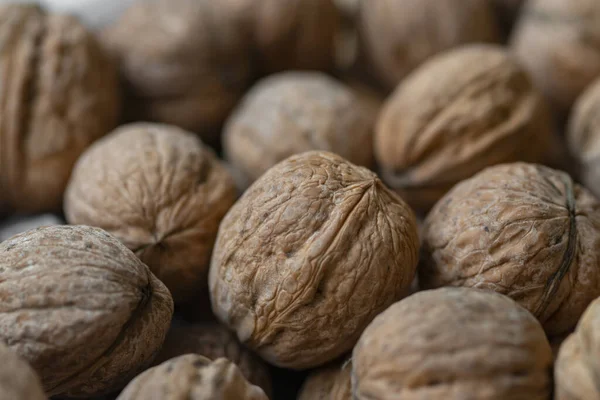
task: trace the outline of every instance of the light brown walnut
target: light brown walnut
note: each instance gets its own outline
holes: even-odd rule
[[[298,396],[298,400],[352,400],[351,374],[352,366],[351,362],[348,361],[341,364],[337,363],[317,370],[311,373],[303,385]]]
[[[236,199],[236,190],[232,177],[210,149],[202,144],[197,136],[172,126],[146,123],[137,123],[123,126],[96,143],[82,155],[75,168],[65,196],[65,214],[69,223],[96,226],[104,229],[118,238],[142,260],[167,286],[177,302],[184,302],[205,287],[211,254],[220,221]]]
[[[239,340],[274,365],[294,369],[304,369],[317,366],[333,360],[351,349],[362,331],[372,318],[403,295],[413,279],[418,256],[418,239],[415,218],[408,206],[382,183],[372,171],[354,165],[338,156],[327,152],[307,152],[287,159],[273,167],[251,186],[226,215],[221,224],[211,263],[209,282],[213,310],[219,319],[237,332]]]
[[[535,164],[515,163],[491,167],[457,185],[438,202],[425,221],[419,279],[422,287],[461,286],[492,290],[511,297],[535,315],[540,321],[549,335],[563,334],[573,328],[589,303],[600,295],[600,212],[600,203],[589,191],[577,184],[565,173]]]
[[[0,365],[0,400],[46,400],[47,398],[44,393],[40,379],[28,363],[0,342],[0,358],[2,362]]]
[[[432,400],[549,400],[551,396],[551,379],[552,353],[542,327],[530,313],[510,299],[497,293],[464,288],[444,288],[415,294],[393,305],[377,317],[365,330],[353,352],[352,383],[355,400],[425,399]]]
[[[62,395],[75,398],[87,398],[119,389],[151,362],[165,338],[173,311],[173,301],[167,289],[138,258],[115,238],[100,229],[83,226],[55,226],[28,231],[0,243],[0,340],[31,364],[40,376],[44,389],[49,396]]]

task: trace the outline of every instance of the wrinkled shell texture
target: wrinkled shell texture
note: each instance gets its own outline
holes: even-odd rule
[[[499,34],[490,1],[477,0],[362,0],[359,20],[361,41],[364,45],[369,64],[388,88],[392,89],[408,74],[428,58],[438,53],[463,44],[477,42],[493,42],[499,40]]]
[[[570,121],[567,136],[569,145],[571,152],[579,164],[579,174],[584,185],[589,189],[598,197],[600,197],[600,78],[595,83],[588,88],[576,103]]]
[[[0,365],[0,400],[47,400],[45,395],[39,378],[32,368],[19,356],[0,343],[0,358],[2,362]]]
[[[340,155],[351,162],[368,167],[373,165],[372,135],[374,116],[363,104],[362,100],[343,84],[323,74],[315,72],[286,72],[266,78],[251,90],[229,119],[224,132],[224,141],[227,157],[240,174],[243,185],[249,185],[274,165],[290,156],[312,150],[326,150]]]
[[[519,60],[531,75],[534,81],[559,111],[567,111],[577,98],[592,81],[600,75],[600,3],[596,0],[529,0],[524,6],[511,41],[512,48]]]
[[[0,243],[0,340],[30,363],[40,376],[47,395],[65,395],[71,397],[89,397],[118,389],[151,362],[165,338],[173,311],[173,302],[167,289],[135,256],[116,239],[100,229],[80,226],[56,226],[32,230]]]
[[[298,400],[351,400],[352,396],[351,377],[352,365],[349,361],[343,364],[338,364],[320,369],[310,374],[303,386],[298,396]]]
[[[271,169],[251,186],[227,214],[221,225],[211,264],[209,282],[213,311],[223,322],[236,331],[239,339],[272,364],[293,369],[304,369],[324,364],[351,349],[362,331],[372,318],[402,296],[412,282],[418,257],[418,241],[415,218],[408,206],[398,197],[384,186],[370,170],[353,165],[335,154],[324,152],[308,152],[287,159]]]
[[[167,361],[146,371],[134,379],[119,396],[116,400],[178,400],[182,399],[197,400],[269,400],[260,388],[247,382],[235,364],[223,357],[213,361],[200,355],[188,354]]]
[[[158,364],[175,357],[191,353],[198,354],[213,360],[224,357],[236,364],[242,373],[249,382],[262,388],[267,394],[271,394],[271,382],[270,373],[266,364],[259,358],[240,344],[235,334],[220,324],[216,323],[200,323],[196,324],[178,323],[173,322],[162,348],[155,361]]]
[[[471,176],[487,166],[505,162],[519,161],[540,162],[550,158],[556,147],[557,139],[551,129],[549,116],[541,98],[532,86],[528,77],[506,51],[494,45],[471,45],[434,57],[406,79],[386,102],[377,125],[375,136],[375,151],[385,182],[393,188],[417,210],[426,212],[456,183]]]
[[[95,143],[80,159],[75,168],[65,196],[65,213],[69,223],[96,226],[104,229],[118,238],[142,260],[167,286],[177,302],[186,300],[200,289],[205,288],[211,254],[220,221],[235,200],[236,191],[233,179],[214,153],[195,136],[178,128],[159,124],[137,123],[122,127]]]
[[[459,184],[440,201],[426,218],[423,235],[422,261],[419,278],[422,287],[463,286],[493,290],[513,298],[536,316],[550,335],[561,334],[573,328],[589,303],[600,295],[600,285],[598,249],[600,245],[600,204],[589,191],[572,181],[568,174],[535,164],[515,163],[492,167]]]
[[[83,150],[94,140],[113,129],[117,121],[119,106],[118,85],[116,71],[93,37],[81,24],[71,17],[45,14],[40,8],[30,5],[0,5],[0,125],[0,207],[22,212],[36,212],[60,209],[63,193],[73,165]]]
[[[570,335],[561,346],[555,366],[555,386],[556,400],[600,400],[600,390],[597,379],[600,375],[600,300],[595,300],[586,311],[579,322],[576,332]]]
[[[364,332],[353,352],[352,382],[355,400],[417,399],[545,400],[550,399],[551,387],[550,371],[552,360],[551,349],[540,325],[530,313],[508,298],[491,292],[462,288],[444,288],[436,290],[420,292],[393,305],[375,319]]]

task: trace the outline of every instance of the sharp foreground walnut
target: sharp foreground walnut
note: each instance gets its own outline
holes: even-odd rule
[[[175,127],[157,124],[137,123],[122,127],[93,145],[78,161],[65,196],[65,213],[69,223],[101,227],[114,235],[134,251],[167,286],[177,302],[184,301],[206,286],[210,256],[220,221],[235,200],[236,191],[233,179],[211,150],[194,135]]]
[[[418,241],[415,218],[408,205],[384,186],[372,171],[353,165],[335,154],[324,152],[309,152],[289,158],[272,168],[251,186],[225,217],[221,225],[211,264],[209,279],[212,307],[218,317],[236,331],[240,340],[275,365],[296,369],[310,368],[331,361],[352,348],[361,332],[374,316],[401,297],[412,282],[418,256]]]
[[[382,170],[384,181],[419,211],[426,212],[455,184],[488,166],[504,162],[523,161],[534,162],[549,161],[555,154],[558,140],[551,128],[551,120],[541,99],[524,72],[504,49],[491,45],[470,45],[437,56],[422,66],[403,82],[385,104],[377,124],[375,139],[375,153]]]
[[[32,368],[20,357],[6,347],[0,341],[0,400],[47,400],[45,395],[39,378]]]
[[[117,75],[115,70],[90,33],[74,18],[44,13],[41,8],[31,5],[0,5],[0,211],[38,212],[58,210],[73,165],[83,150],[93,141],[114,128],[118,116],[119,102]]]
[[[304,383],[298,396],[298,400],[352,400],[351,375],[352,365],[350,361],[341,364],[337,363],[331,366],[324,367],[311,373]]]
[[[119,396],[116,400],[177,400],[185,398],[191,400],[269,400],[260,388],[247,382],[235,364],[223,357],[213,361],[200,355],[188,354],[167,361],[146,371],[134,379]]]
[[[550,335],[561,334],[573,328],[588,304],[600,294],[600,204],[589,191],[577,184],[565,173],[534,164],[516,163],[492,167],[457,185],[438,202],[425,221],[423,236],[423,251],[419,277],[422,287],[428,288],[452,285],[490,289],[512,297],[537,317]]]
[[[117,390],[151,362],[165,338],[173,311],[173,301],[167,289],[138,258],[116,239],[100,229],[80,226],[56,226],[29,231],[0,243],[0,340],[30,363],[40,376],[47,395],[64,395],[68,397],[89,397]]]
[[[365,330],[353,352],[352,384],[355,399],[452,400],[550,400],[551,378],[552,353],[541,326],[530,313],[507,297],[491,292],[462,288],[443,288],[415,294],[393,305],[377,317]]]

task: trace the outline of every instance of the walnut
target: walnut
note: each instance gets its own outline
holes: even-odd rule
[[[600,294],[600,255],[597,250],[600,246],[600,204],[589,191],[577,184],[565,173],[538,165],[521,163],[515,163],[491,167],[457,185],[437,203],[425,220],[422,259],[419,277],[421,287],[462,286],[493,290],[511,297],[531,312],[539,319],[549,335],[558,335],[574,327],[587,305]]]
[[[540,325],[531,314],[507,297],[491,292],[462,288],[444,288],[415,294],[393,305],[377,317],[365,330],[353,352],[352,380],[355,399],[427,399],[548,400],[551,394],[550,369],[552,365],[551,349]]]
[[[189,354],[172,359],[146,371],[134,379],[119,396],[116,400],[177,400],[181,399],[200,400],[214,399],[231,400],[268,400],[266,396],[260,388],[247,382],[238,368],[229,360],[222,358],[212,361],[200,355]]]
[[[0,400],[47,400],[45,395],[39,378],[33,370],[23,359],[7,348],[4,344],[0,343],[0,358],[3,362],[0,366]]]
[[[351,375],[352,363],[349,361],[342,364],[337,363],[317,370],[310,374],[304,383],[298,396],[298,400],[352,400]]]
[[[418,256],[418,241],[415,217],[407,205],[384,185],[372,171],[354,165],[334,154],[326,152],[307,152],[287,159],[273,167],[254,183],[231,209],[221,223],[209,274],[209,284],[213,311],[223,322],[236,331],[240,341],[274,365],[294,369],[305,369],[323,364],[336,358],[352,348],[364,328],[375,315],[400,298],[412,283]]]
[[[93,141],[113,128],[117,121],[119,106],[118,84],[116,71],[91,34],[75,18],[46,13],[36,5],[0,5],[0,102],[0,188],[0,208],[20,212],[36,212],[58,210],[73,165],[83,150]]]
[[[448,49],[472,42],[495,42],[500,38],[490,1],[473,0],[361,0],[361,8],[358,23],[363,50],[370,66],[388,88],[392,89],[408,74],[431,56]]]
[[[206,285],[210,256],[220,221],[235,200],[236,191],[233,179],[211,150],[194,135],[178,128],[159,124],[137,123],[121,127],[95,144],[82,155],[75,168],[65,196],[65,213],[69,223],[90,225],[102,228],[114,235],[134,251],[167,286],[177,302],[185,301]]]
[[[234,334],[219,323],[212,322],[192,324],[174,321],[161,350],[155,360],[155,364],[159,364],[172,358],[191,353],[199,354],[212,360],[223,357],[236,364],[246,379],[251,383],[262,388],[266,394],[272,393],[270,373],[268,367],[255,355],[240,344]]]
[[[526,2],[512,37],[511,46],[518,59],[531,75],[535,83],[543,91],[557,111],[566,112],[589,84],[600,75],[600,29],[600,3],[596,0],[531,0]]]
[[[4,241],[17,234],[36,228],[44,226],[60,225],[64,224],[64,220],[53,214],[40,214],[42,215],[28,216],[14,216],[5,220],[0,223],[0,242]]]
[[[272,166],[292,155],[312,150],[324,150],[336,153],[354,163],[369,167],[373,166],[372,133],[376,114],[364,105],[364,101],[345,85],[321,73],[315,72],[286,72],[266,78],[260,82],[249,92],[233,114],[229,118],[224,131],[224,146],[227,158],[235,168],[242,187],[246,187],[257,179]]]
[[[393,188],[418,211],[426,212],[455,184],[488,166],[504,162],[523,161],[535,162],[552,161],[557,157],[558,139],[553,132],[550,118],[541,98],[532,86],[527,76],[505,50],[493,45],[468,45],[435,57],[422,66],[404,81],[386,102],[377,124],[375,135],[375,155],[381,167],[384,181]]]
[[[28,231],[0,244],[0,340],[30,363],[40,376],[46,393],[50,396],[88,397],[108,393],[121,387],[153,359],[165,337],[173,310],[173,301],[167,289],[134,254],[124,247],[119,241],[100,229],[82,226],[55,226]]]

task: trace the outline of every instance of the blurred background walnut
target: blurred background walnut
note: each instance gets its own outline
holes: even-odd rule
[[[47,400],[39,378],[29,364],[16,354],[7,348],[4,344],[0,342],[0,358],[2,362],[0,365],[0,400]]]
[[[352,400],[351,373],[352,363],[349,361],[341,363],[335,363],[319,369],[312,372],[304,383],[298,396],[298,400]]]

